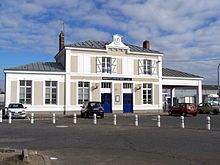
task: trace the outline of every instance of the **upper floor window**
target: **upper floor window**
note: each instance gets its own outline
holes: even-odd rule
[[[143,104],[152,104],[152,84],[144,83],[143,86]]]
[[[146,74],[150,75],[158,73],[157,72],[156,61],[144,59],[140,59],[142,60],[139,60],[139,74],[143,74],[147,75]]]
[[[45,84],[45,104],[57,104],[57,81],[46,81]]]
[[[116,73],[116,58],[108,57],[97,57],[97,73],[107,73],[111,74],[112,73]]]
[[[31,104],[32,102],[32,81],[30,80],[20,80],[20,89],[19,98],[19,102],[23,104]]]

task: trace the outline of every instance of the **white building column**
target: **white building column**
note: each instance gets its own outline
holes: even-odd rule
[[[163,95],[162,80],[162,57],[159,57],[158,59],[157,66],[158,70],[159,84],[159,107],[158,107],[162,113],[163,111]]]
[[[202,102],[202,81],[200,80],[198,80],[198,84],[197,93],[197,98],[196,103],[197,105]]]
[[[173,98],[175,97],[175,88],[171,88],[170,91],[171,105],[171,106],[175,105],[172,103],[174,102]]]

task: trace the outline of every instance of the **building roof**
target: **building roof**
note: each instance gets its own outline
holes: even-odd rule
[[[64,72],[65,70],[63,66],[62,65],[55,62],[34,62],[36,63],[27,64],[19,66],[6,69],[4,70],[8,70],[23,71],[41,71],[56,72]]]
[[[180,71],[167,68],[163,68],[162,71],[162,76],[167,77],[179,77],[194,78],[203,78],[203,77],[196,75],[195,75],[188,73]]]
[[[206,84],[202,85],[203,90],[218,90],[218,85],[204,85]]]
[[[102,49],[104,50],[106,49],[106,45],[109,45],[110,43],[111,42],[99,41],[87,40],[89,41],[85,41],[71,44],[67,45],[64,46],[68,47],[81,48],[98,49]],[[131,52],[140,52],[149,53],[164,54],[158,51],[153,50],[144,48],[142,47],[129,44],[124,43],[125,45],[129,47]]]

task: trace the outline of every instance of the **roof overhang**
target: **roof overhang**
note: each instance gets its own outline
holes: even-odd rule
[[[180,87],[189,86],[197,86],[201,84],[203,79],[204,78],[198,78],[182,77],[164,77],[163,75],[162,80],[162,85],[165,86],[169,86],[178,87],[182,86]]]

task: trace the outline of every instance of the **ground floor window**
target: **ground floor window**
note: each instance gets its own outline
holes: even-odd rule
[[[32,102],[32,81],[30,80],[20,80],[20,85],[19,83],[20,87],[19,100],[20,103],[25,104],[31,104]]]
[[[132,83],[123,83],[123,89],[132,89]]]
[[[45,84],[45,104],[57,104],[57,81],[46,81]]]
[[[88,82],[84,82],[80,81],[79,83],[78,81],[78,104],[83,104],[83,102],[88,101],[89,101],[89,95],[90,83]]]
[[[111,83],[107,82],[102,82],[101,85],[102,88],[111,88]]]
[[[146,83],[144,83],[143,86],[143,104],[152,104],[152,84]]]

